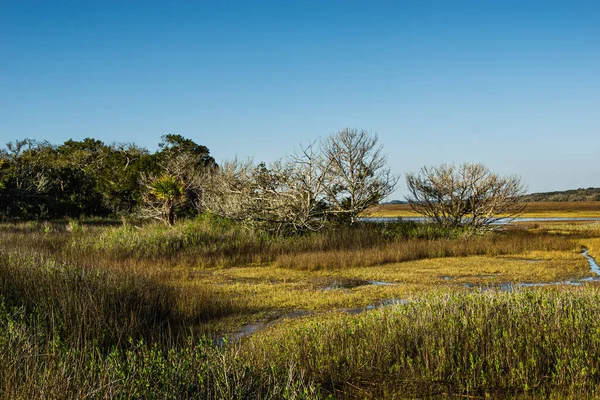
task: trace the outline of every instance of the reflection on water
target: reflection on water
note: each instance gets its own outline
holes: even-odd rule
[[[323,289],[327,291],[339,289],[352,289],[361,286],[369,285],[370,281],[353,279],[339,278],[341,279],[336,279],[330,282],[328,286]]]
[[[600,268],[597,263],[595,259],[588,254],[588,250],[587,248],[583,248],[583,256],[587,259],[590,266],[590,269],[592,273],[594,273],[598,276],[600,276]]]
[[[228,343],[234,343],[245,337],[249,336],[270,326],[275,323],[285,319],[293,319],[310,315],[313,313],[307,310],[295,310],[285,313],[276,313],[254,323],[242,326],[239,331],[219,337],[212,342],[218,346],[222,346]]]
[[[396,285],[399,283],[393,282],[362,280],[346,279],[342,278],[343,279],[337,279],[331,282],[328,286],[323,289],[327,291],[339,289],[346,290],[355,288],[361,286],[371,285],[376,286],[381,286]]]

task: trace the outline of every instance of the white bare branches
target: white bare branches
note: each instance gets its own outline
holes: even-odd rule
[[[321,142],[313,142],[303,146],[293,155],[268,165],[255,163],[250,160],[242,161],[237,159],[223,163],[218,171],[206,179],[203,192],[203,204],[206,209],[219,215],[253,224],[260,224],[274,230],[315,231],[321,229],[326,222],[333,219],[353,223],[361,212],[376,204],[393,190],[398,178],[385,168],[386,160],[376,137],[364,131],[346,129],[330,136]]]
[[[222,216],[244,222],[250,225],[257,225],[279,231],[286,229],[292,229],[296,231],[317,230],[321,228],[323,223],[323,216],[317,212],[317,196],[311,189],[315,186],[314,176],[310,176],[311,164],[306,164],[301,168],[294,168],[295,164],[288,162],[278,161],[267,167],[265,164],[256,164],[251,160],[242,161],[237,158],[222,164],[218,172],[209,177],[206,181],[203,197],[203,205],[209,211]]]
[[[488,225],[502,218],[512,219],[523,211],[524,205],[520,202],[520,198],[525,192],[524,187],[519,177],[515,176],[502,177],[493,173],[482,164],[474,164],[466,163],[457,167],[453,165],[444,165],[428,167],[423,167],[418,174],[410,173],[406,175],[406,182],[411,195],[407,199],[412,208],[417,212],[430,218],[439,224],[445,226],[465,226],[476,228]]]
[[[327,163],[327,183],[325,187],[328,201],[332,207],[331,211],[354,223],[359,214],[369,207],[377,204],[394,190],[399,178],[386,167],[388,161],[382,152],[382,147],[378,142],[378,137],[363,130],[345,129],[330,136],[322,142],[323,156]]]

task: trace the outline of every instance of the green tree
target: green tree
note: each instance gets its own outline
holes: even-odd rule
[[[130,214],[144,204],[148,184],[151,180],[143,177],[175,176],[183,185],[183,199],[177,202],[177,212],[181,215],[197,213],[194,204],[198,204],[201,193],[199,177],[207,167],[216,165],[207,148],[179,135],[164,135],[157,152],[151,154],[144,148],[125,143],[108,145],[99,140],[88,138],[79,141],[70,139],[58,146],[29,139],[18,140],[7,144],[5,149],[0,149],[0,188],[0,216],[16,219],[49,218],[88,215],[101,216]]]
[[[145,149],[130,143],[119,143],[110,145],[110,151],[104,161],[103,166],[99,171],[96,183],[97,190],[102,194],[105,206],[110,209],[113,214],[124,215],[134,212],[143,202],[143,196],[144,186],[140,178],[144,174],[158,175],[161,171],[155,156]]]
[[[209,150],[206,146],[197,144],[192,140],[184,137],[178,134],[168,134],[161,137],[161,141],[159,144],[159,150],[157,154],[160,162],[165,164],[170,160],[174,159],[183,154],[190,155],[194,162],[192,166],[200,168],[216,165],[214,158],[210,154]]]
[[[159,151],[155,154],[157,162],[161,170],[161,174],[167,174],[176,177],[184,183],[184,199],[178,208],[179,215],[192,216],[205,210],[202,206],[203,186],[206,175],[215,171],[218,167],[208,148],[180,135],[169,134],[162,136],[159,146]]]
[[[184,198],[184,183],[177,177],[170,175],[163,175],[150,181],[147,187],[147,191],[144,197],[146,206],[145,209],[146,216],[160,219],[166,224],[170,226],[174,224],[176,215],[176,207],[182,203]]]
[[[4,187],[0,201],[1,212],[4,217],[11,218],[26,219],[53,216],[60,208],[60,204],[63,199],[59,190],[60,186],[60,173],[57,169],[55,147],[46,142],[40,142],[30,139],[26,139],[13,142],[7,144],[2,156],[4,166],[2,170],[2,180]]]

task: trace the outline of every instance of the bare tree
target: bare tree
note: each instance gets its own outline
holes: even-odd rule
[[[254,163],[250,159],[243,161],[236,158],[232,160],[223,162],[218,169],[205,176],[203,188],[202,207],[208,211],[218,215],[240,221],[245,221],[250,217],[252,205],[253,183],[252,171],[255,167]]]
[[[394,190],[399,178],[386,167],[387,160],[378,141],[378,136],[370,134],[366,130],[344,129],[326,138],[322,143],[323,158],[326,164],[323,168],[326,172],[327,178],[325,188],[327,195],[327,200],[331,206],[331,212],[353,224],[358,216],[368,208],[377,204]]]
[[[210,212],[248,224],[275,231],[290,230],[297,232],[320,229],[324,222],[324,214],[319,208],[319,185],[313,160],[305,156],[301,164],[299,160],[277,161],[268,166],[264,163],[256,164],[251,160],[241,161],[237,159],[223,163],[217,172],[206,177],[203,192],[203,206]]]
[[[406,182],[411,195],[407,199],[412,208],[417,212],[430,218],[439,224],[445,226],[465,226],[476,228],[491,224],[501,218],[512,219],[521,213],[524,209],[524,204],[520,202],[520,197],[526,193],[519,177],[515,176],[509,176],[503,177],[493,173],[482,164],[465,163],[458,166],[444,164],[439,166],[423,167],[418,174],[410,173],[406,175]]]
[[[294,224],[297,229],[316,231],[321,229],[327,221],[330,208],[327,202],[327,181],[331,163],[330,160],[325,159],[323,154],[316,142],[312,142],[307,145],[300,145],[299,150],[292,156],[288,157],[285,169],[286,185],[295,194],[294,211]]]
[[[216,173],[204,178],[203,195],[203,204],[206,209],[216,214],[273,230],[291,230],[297,232],[320,230],[330,219],[353,223],[361,212],[376,204],[393,190],[398,178],[385,168],[386,160],[376,137],[363,131],[345,129],[319,142],[313,142],[299,148],[294,155],[270,164],[256,164],[250,160],[245,161],[235,160],[223,163]]]

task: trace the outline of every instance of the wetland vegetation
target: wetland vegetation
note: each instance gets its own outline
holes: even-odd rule
[[[0,383],[3,398],[167,398],[251,399],[480,397],[553,398],[598,397],[600,348],[598,270],[592,259],[600,256],[600,223],[594,221],[524,222],[492,226],[491,221],[523,211],[518,197],[523,190],[518,177],[500,177],[479,164],[431,167],[406,177],[414,186],[411,206],[437,223],[395,219],[373,224],[360,219],[366,215],[411,216],[406,204],[375,208],[399,179],[387,169],[377,138],[364,131],[347,129],[301,148],[296,155],[270,164],[233,160],[217,165],[206,148],[178,135],[166,135],[155,154],[132,145],[107,145],[96,140],[68,141],[59,146],[28,140],[15,142],[0,152],[0,331]],[[525,216],[594,218],[600,214],[595,202],[528,204]]]
[[[485,396],[593,397],[597,395],[600,334],[597,323],[600,294],[594,281],[579,287],[552,286],[503,292],[500,284],[512,282],[556,282],[595,276],[581,252],[584,245],[592,257],[600,254],[600,224],[512,226],[502,231],[480,234],[413,223],[359,224],[349,229],[335,228],[301,236],[278,236],[213,216],[206,215],[169,227],[159,224],[104,224],[70,221],[3,224],[0,229],[0,340],[2,344],[0,374],[5,398],[130,397],[159,398],[404,398],[464,395]]]

